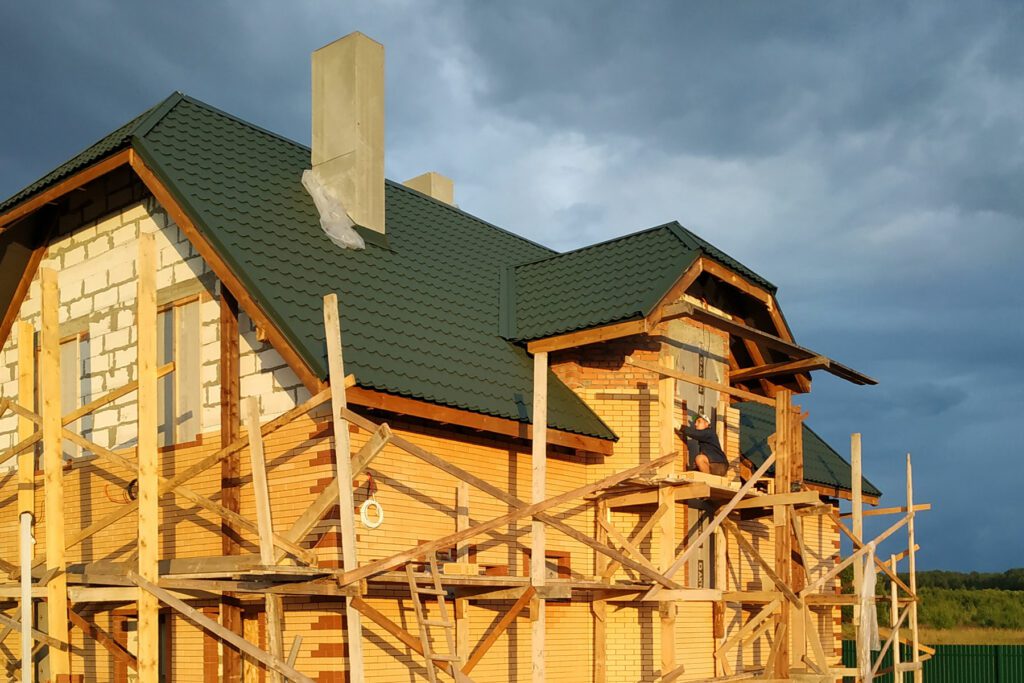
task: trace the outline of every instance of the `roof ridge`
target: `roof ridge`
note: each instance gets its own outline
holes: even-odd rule
[[[300,148],[307,151],[311,151],[309,147],[297,141],[253,123],[203,101],[184,93],[179,93],[184,101],[200,107],[241,124],[253,130]]]
[[[385,178],[385,183],[391,185],[395,188],[428,200],[442,208],[472,220],[482,225],[515,238],[530,245],[552,252],[552,256],[560,254],[556,250],[492,223],[464,210],[459,207],[437,199],[427,194],[423,193],[400,182]]]
[[[672,222],[662,224],[617,236],[603,241],[582,246],[575,249],[563,252],[558,252],[549,256],[534,260],[515,264],[516,268],[523,266],[535,264],[565,256],[569,256],[592,249],[602,247],[612,243],[632,238],[659,230],[669,228]]]
[[[511,231],[500,227],[460,208],[437,199],[407,186],[400,182],[385,178],[385,183],[414,194],[431,201],[443,208],[469,218],[485,226],[506,234],[519,240],[550,252],[557,253],[556,250]],[[310,147],[292,139],[269,130],[235,115],[220,109],[208,103],[183,93],[177,92],[183,100],[234,121],[251,129],[287,143],[307,152],[312,152]]]
[[[177,105],[185,96],[179,91],[173,91],[169,96],[140,116],[137,122],[128,133],[129,136],[136,136],[143,137]]]

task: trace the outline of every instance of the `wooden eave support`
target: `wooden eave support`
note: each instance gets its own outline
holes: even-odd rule
[[[814,370],[829,369],[831,360],[821,355],[810,358],[762,365],[730,371],[729,378],[731,382],[747,382],[775,376],[782,374],[790,374],[798,372],[809,372]]]
[[[125,149],[105,158],[59,182],[45,191],[32,196],[0,215],[0,235],[12,223],[28,215],[47,204],[56,200],[73,190],[79,188],[92,181],[129,162],[130,150]]]
[[[627,357],[624,362],[632,366],[658,374],[719,391],[735,397],[773,407],[775,406],[775,400],[724,384],[693,375],[658,364],[635,360]]]
[[[875,385],[878,381],[872,378],[813,351],[777,336],[723,316],[687,302],[680,302],[665,307],[664,313],[665,317],[686,317],[725,331],[732,335],[755,342],[760,345],[783,354],[794,360],[803,360],[825,358],[828,362],[828,367],[824,368],[830,373],[855,384],[866,385]]]

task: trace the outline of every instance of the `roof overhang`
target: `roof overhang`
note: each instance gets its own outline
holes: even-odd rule
[[[773,295],[717,262],[702,255],[689,267],[648,315],[635,319],[558,335],[528,342],[526,347],[530,353],[559,351],[651,332],[661,323],[673,319],[688,318],[724,331],[742,340],[756,351],[761,346],[784,355],[788,360],[732,371],[730,381],[752,381],[785,374],[793,374],[799,378],[814,370],[822,370],[858,385],[875,385],[876,380],[834,360],[795,343]],[[763,303],[777,329],[784,337],[761,330],[734,319],[718,314],[696,305],[678,300],[701,274],[706,272]],[[760,358],[760,353],[752,354]]]
[[[251,319],[261,334],[282,357],[310,392],[315,394],[327,386],[302,358],[281,330],[249,293],[247,288],[197,226],[186,209],[143,156],[145,151],[129,146],[110,155],[21,202],[0,215],[0,237],[9,228],[32,217],[49,204],[122,166],[128,165],[188,238],[222,283],[238,301],[241,308]],[[532,426],[515,420],[482,414],[353,386],[348,392],[351,404],[512,438],[531,439]],[[19,283],[0,320],[0,345],[6,340],[50,239],[42,238],[21,275]],[[614,448],[614,441],[549,428],[547,441],[556,446],[610,456]]]

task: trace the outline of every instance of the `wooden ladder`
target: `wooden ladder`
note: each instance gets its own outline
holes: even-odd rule
[[[446,592],[442,589],[435,551],[426,554],[427,563],[426,567],[431,579],[431,585],[419,585],[411,563],[407,563],[405,567],[412,601],[419,629],[428,676],[430,683],[437,683],[437,662],[449,662],[454,680],[458,683],[472,683],[471,679],[461,671],[463,663],[456,652],[455,624],[449,617]],[[431,627],[440,627],[444,628],[448,649],[448,654],[435,653],[431,641]],[[421,596],[433,596],[437,600],[439,619],[430,619],[426,617]]]

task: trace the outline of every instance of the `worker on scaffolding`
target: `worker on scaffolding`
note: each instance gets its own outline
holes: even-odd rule
[[[691,469],[695,468],[701,472],[713,474],[719,476],[725,476],[728,470],[728,462],[720,443],[717,433],[711,426],[711,421],[705,413],[699,413],[695,416],[693,425],[682,427],[677,431],[683,439],[688,441],[690,453],[690,465]]]

